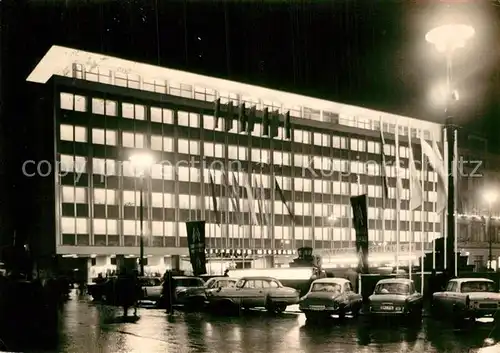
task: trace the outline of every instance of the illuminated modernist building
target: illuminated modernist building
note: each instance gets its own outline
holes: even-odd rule
[[[382,215],[382,187],[380,172],[380,127],[384,130],[388,160],[395,155],[394,136],[399,134],[404,194],[401,206],[399,234],[401,245],[418,249],[440,234],[440,217],[434,212],[436,199],[435,172],[425,172],[425,209],[416,211],[411,234],[409,222],[408,140],[412,136],[416,160],[420,159],[419,138],[441,140],[442,128],[439,124],[264,88],[62,47],[53,46],[30,75],[28,81],[51,85],[52,89],[50,115],[45,121],[44,140],[54,143],[45,155],[55,167],[48,189],[53,193],[44,213],[53,225],[53,244],[58,254],[76,257],[96,257],[94,264],[106,266],[113,256],[137,256],[139,252],[139,191],[141,181],[128,161],[131,154],[141,150],[151,153],[157,162],[145,177],[144,241],[150,265],[163,266],[164,256],[183,256],[188,255],[185,220],[205,220],[210,257],[214,259],[232,253],[255,266],[264,266],[263,258],[273,257],[275,262],[289,262],[294,248],[310,246],[327,258],[342,249],[353,250],[355,237],[351,224],[349,196],[366,193],[369,198],[369,227],[372,246],[381,252],[395,249],[397,234],[395,203],[395,166],[388,167],[390,201]],[[263,111],[279,112],[280,125],[276,137],[263,136]],[[244,102],[247,108],[257,107],[253,131],[241,129],[237,107]],[[214,100],[221,99],[221,117],[227,118],[227,104],[232,101],[235,108],[232,124],[220,123],[214,130]],[[250,208],[245,188],[248,183],[254,192],[261,183],[265,193],[264,218],[259,212],[257,192]],[[295,217],[293,222],[274,187],[275,177]],[[229,202],[226,183],[237,187],[239,206]],[[216,224],[210,172],[213,176],[221,225]],[[286,138],[283,115],[290,111],[292,127],[290,139]],[[37,173],[38,160],[23,166],[28,174]],[[226,182],[220,170],[232,168]]]

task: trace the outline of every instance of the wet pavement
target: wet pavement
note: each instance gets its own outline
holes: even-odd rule
[[[319,325],[306,324],[305,317],[294,307],[279,316],[271,316],[263,311],[253,310],[240,316],[224,317],[203,313],[191,313],[177,312],[169,318],[162,310],[141,308],[138,312],[139,317],[136,321],[130,320],[126,322],[120,318],[121,312],[115,308],[92,303],[86,299],[73,297],[65,306],[62,317],[59,347],[51,352],[104,352],[117,353],[124,352],[218,352],[245,353],[274,352],[279,353],[312,352],[470,352],[472,348],[482,347],[487,337],[500,339],[500,334],[493,323],[478,324],[466,330],[456,330],[449,326],[424,318],[422,325],[414,327],[395,323],[370,323],[364,318],[352,319],[342,323],[333,321]],[[492,349],[500,353],[500,345]]]

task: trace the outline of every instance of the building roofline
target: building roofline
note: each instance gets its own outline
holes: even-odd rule
[[[442,126],[441,124],[356,106],[310,97],[249,84],[172,69],[91,52],[61,46],[53,45],[39,62],[27,78],[27,81],[44,84],[48,82],[53,75],[71,76],[73,63],[80,64],[91,70],[102,69],[132,75],[136,75],[149,80],[160,80],[181,83],[213,89],[220,92],[229,92],[279,102],[288,107],[301,106],[327,111],[338,114],[343,114],[350,116],[374,118],[381,117],[385,122],[389,121],[406,120],[402,125],[420,127],[423,122],[431,129]]]

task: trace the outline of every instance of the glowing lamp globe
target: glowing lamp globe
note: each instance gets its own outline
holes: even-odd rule
[[[436,27],[428,32],[425,37],[426,41],[434,45],[439,52],[446,53],[452,53],[454,50],[462,48],[466,45],[466,42],[474,36],[475,32],[474,28],[471,26],[463,24],[449,24]]]

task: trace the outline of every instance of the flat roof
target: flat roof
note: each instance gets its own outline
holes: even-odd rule
[[[385,122],[396,123],[399,119],[401,125],[427,129],[433,134],[438,134],[442,125],[432,122],[365,108],[325,100],[253,85],[172,69],[91,52],[60,46],[54,45],[47,52],[29,75],[26,81],[44,84],[54,75],[65,76],[72,76],[72,64],[82,64],[88,71],[95,72],[106,70],[131,75],[136,75],[148,80],[161,80],[213,89],[219,92],[228,92],[258,99],[267,100],[283,104],[287,109],[300,106],[348,116],[381,119]]]

